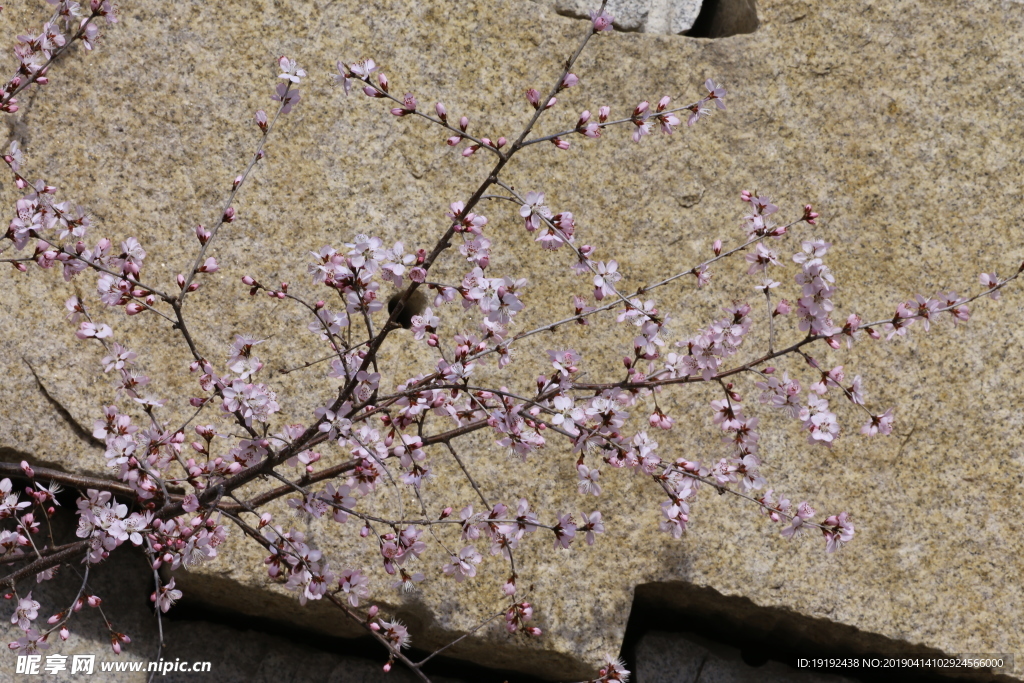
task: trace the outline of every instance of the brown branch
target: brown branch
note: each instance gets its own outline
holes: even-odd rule
[[[82,540],[63,547],[64,549],[43,557],[20,569],[0,579],[0,586],[8,585],[13,589],[17,581],[28,576],[44,571],[65,561],[86,550],[89,545],[89,540]]]

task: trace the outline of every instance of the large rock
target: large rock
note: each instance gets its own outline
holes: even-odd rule
[[[234,333],[263,336],[268,378],[285,407],[281,420],[306,422],[333,391],[321,367],[283,376],[275,371],[320,355],[297,306],[247,297],[241,275],[294,283],[293,293],[316,297],[305,273],[306,252],[366,232],[428,249],[444,224],[448,202],[467,198],[490,168],[482,153],[465,160],[435,131],[330,85],[334,61],[376,58],[396,92],[414,91],[424,107],[441,99],[453,115],[469,114],[476,133],[513,136],[531,113],[522,91],[547,87],[587,26],[531,2],[290,2],[169,4],[150,1],[122,4],[121,23],[105,31],[98,51],[62,58],[45,89],[27,97],[11,128],[27,153],[26,172],[60,187],[59,198],[85,205],[115,242],[135,234],[149,252],[145,277],[168,288],[195,251],[193,226],[214,221],[255,143],[252,112],[270,107],[278,54],[293,56],[310,71],[299,106],[279,123],[264,161],[235,204],[239,216],[212,248],[224,267],[192,299],[186,313],[203,353],[222,364]],[[713,239],[741,240],[739,191],[751,187],[772,194],[792,218],[807,201],[822,213],[819,229],[800,225],[782,247],[791,254],[802,237],[821,235],[836,245],[826,259],[837,275],[839,311],[883,319],[914,292],[976,291],[979,271],[1009,274],[1024,257],[1019,228],[1021,215],[1024,6],[1018,3],[771,0],[762,4],[758,32],[715,41],[670,36],[613,34],[599,36],[578,61],[581,86],[568,91],[538,130],[549,133],[574,124],[580,110],[606,104],[623,117],[642,99],[693,102],[709,76],[728,86],[730,110],[689,130],[630,143],[627,130],[611,130],[599,142],[576,137],[568,153],[540,144],[517,157],[506,176],[519,190],[545,190],[548,205],[577,215],[580,239],[619,261],[625,292],[707,259]],[[917,324],[905,342],[861,342],[850,351],[813,353],[864,377],[871,408],[898,407],[896,435],[868,440],[856,434],[864,413],[834,400],[845,434],[832,450],[808,446],[794,422],[756,406],[750,379],[737,380],[752,413],[762,415],[764,473],[776,490],[826,511],[852,510],[858,537],[838,554],[826,555],[818,537],[786,542],[747,502],[705,493],[693,509],[692,528],[679,542],[656,530],[661,493],[648,481],[603,465],[600,499],[577,495],[573,454],[558,443],[525,463],[509,461],[488,433],[469,438],[461,450],[486,496],[511,504],[522,495],[550,519],[556,512],[603,510],[609,531],[593,546],[552,553],[549,536],[529,540],[515,558],[544,637],[522,640],[493,623],[458,645],[452,655],[558,678],[591,676],[602,654],[618,652],[636,585],[653,585],[665,603],[686,603],[695,589],[748,600],[754,607],[834,626],[834,634],[869,634],[889,652],[1010,653],[1022,650],[1021,468],[1024,463],[1018,370],[1024,364],[1021,293],[1011,286],[1003,302],[978,301],[969,325],[954,328],[944,319],[926,336]],[[75,291],[54,272],[3,275],[0,411],[0,455],[102,475],[102,450],[86,437],[113,385],[98,370],[99,348],[73,339],[62,304]],[[433,547],[420,563],[429,578],[415,594],[395,594],[382,572],[373,574],[374,601],[413,624],[416,645],[431,648],[467,631],[502,608],[498,587],[508,567],[490,557],[472,582],[457,585],[439,573],[445,556]],[[337,634],[353,633],[343,618],[320,602],[301,610],[293,597],[266,579],[260,549],[236,534],[216,562],[178,579],[197,598]],[[531,278],[520,330],[571,312],[570,293],[586,293],[588,283],[568,272],[568,254],[542,252],[523,231],[514,205],[483,205],[496,245],[490,270]],[[156,395],[173,398],[160,417],[177,425],[191,413],[182,398],[197,393],[184,346],[159,318],[95,311],[140,358]],[[566,328],[521,343],[508,386],[528,392],[549,348],[579,348],[589,379],[617,378],[632,336],[607,317],[592,329]],[[696,292],[689,281],[656,293],[680,340],[719,317],[721,306],[740,296],[758,304],[743,262],[716,266],[713,287]],[[714,386],[666,390],[658,400],[679,422],[674,431],[657,435],[664,455],[716,459],[725,453],[709,417]],[[376,552],[348,528],[290,518],[283,501],[270,509],[313,537],[335,567],[377,566]],[[430,510],[478,502],[444,451],[429,454],[440,479],[424,488]],[[388,373],[398,380],[434,367],[425,349],[397,332],[382,351]],[[3,36],[40,26],[45,12],[9,6],[0,17]],[[436,268],[438,281],[461,277],[461,259],[448,256]],[[778,364],[806,385],[817,379],[795,358]],[[766,338],[758,327],[740,355],[754,358]],[[2,201],[11,207],[19,193],[5,182]],[[791,266],[779,293],[794,298]],[[388,493],[376,509],[394,512]],[[782,339],[800,338],[784,323]],[[325,450],[328,463],[345,455]]]

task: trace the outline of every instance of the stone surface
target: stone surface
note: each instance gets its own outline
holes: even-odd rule
[[[606,11],[614,18],[613,27],[621,31],[642,31],[648,23],[648,16],[652,9],[652,5],[658,4],[651,0],[610,0],[606,6]],[[557,0],[555,4],[556,11],[561,15],[576,18],[589,19],[590,13],[594,8],[594,4],[585,0]]]
[[[667,34],[680,34],[692,28],[700,13],[703,4],[702,0],[608,0],[605,10],[614,17],[613,27],[619,31]],[[555,9],[558,14],[572,18],[589,19],[591,11],[600,5],[586,0],[534,0]],[[746,16],[753,9],[756,18],[756,12],[749,0],[722,0],[715,3],[715,8],[722,6],[721,12],[714,12],[723,16],[735,15],[735,6],[742,5],[738,11]],[[726,29],[726,21],[718,20],[722,30]],[[734,20],[728,26],[738,25]],[[749,31],[737,30],[736,33]]]
[[[675,0],[669,4],[669,13],[672,19],[668,30],[651,30],[646,32],[653,32],[679,34],[691,29],[697,18],[701,10],[703,3],[699,0]]]
[[[205,355],[222,364],[236,332],[266,337],[267,379],[290,405],[281,420],[302,421],[331,393],[318,369],[282,376],[275,371],[320,355],[298,307],[247,298],[240,276],[295,283],[296,293],[310,294],[303,253],[366,231],[416,247],[432,245],[449,202],[466,198],[490,168],[480,154],[465,160],[434,131],[329,85],[334,61],[375,57],[398,90],[471,117],[474,132],[512,137],[530,113],[522,91],[550,83],[586,25],[529,2],[421,2],[157,3],[124,3],[119,25],[105,31],[99,50],[61,60],[45,89],[27,98],[11,129],[27,152],[26,172],[61,188],[57,197],[87,206],[114,241],[136,234],[149,253],[146,275],[169,288],[194,249],[193,226],[213,221],[255,143],[251,114],[270,105],[278,54],[289,54],[311,71],[301,102],[270,140],[268,157],[235,204],[240,215],[212,250],[224,265],[186,311]],[[710,76],[729,87],[729,111],[671,137],[653,136],[634,146],[625,130],[608,131],[599,142],[577,138],[567,153],[542,144],[525,152],[508,171],[517,188],[546,191],[549,206],[576,214],[580,239],[619,261],[624,292],[701,262],[719,236],[733,245],[742,237],[740,191],[751,187],[772,194],[791,218],[809,201],[822,213],[821,224],[779,245],[785,256],[806,236],[821,235],[836,245],[827,258],[837,276],[839,311],[879,320],[914,292],[976,291],[978,272],[1010,273],[1024,257],[1019,228],[1021,214],[1024,6],[1014,2],[764,1],[758,32],[714,41],[659,35],[603,34],[578,62],[581,85],[564,94],[541,133],[573,125],[580,110],[606,104],[623,117],[642,99],[693,102]],[[522,495],[543,512],[603,510],[609,530],[595,547],[552,553],[549,538],[535,538],[516,556],[545,637],[520,641],[493,624],[453,649],[452,655],[558,678],[590,677],[601,655],[618,651],[636,584],[653,585],[667,603],[699,588],[882,639],[894,651],[923,647],[946,653],[1024,652],[1021,523],[1023,452],[1018,370],[1024,364],[1021,293],[1012,286],[1002,302],[978,301],[967,327],[941,322],[926,336],[917,325],[906,342],[858,344],[850,351],[814,353],[863,377],[872,410],[897,406],[897,430],[891,438],[864,439],[856,433],[864,414],[837,402],[845,437],[831,450],[809,447],[793,422],[755,406],[749,380],[738,380],[753,413],[762,416],[764,473],[776,490],[825,512],[852,510],[859,528],[854,544],[827,556],[818,537],[786,542],[750,505],[731,497],[706,495],[693,508],[691,531],[679,542],[657,531],[659,491],[647,481],[602,466],[603,496],[587,499],[576,494],[573,454],[559,446],[523,464],[509,462],[486,434],[469,440],[463,451],[487,496],[510,503]],[[62,304],[75,291],[54,272],[1,276],[0,456],[103,474],[102,450],[84,436],[111,393],[111,380],[95,372],[102,352],[73,338]],[[398,595],[375,573],[374,598],[412,624],[418,646],[434,647],[498,612],[505,565],[488,558],[475,579],[459,587],[440,575],[443,554],[432,548],[421,564],[430,577],[418,594]],[[353,631],[320,603],[301,611],[293,597],[266,581],[261,552],[236,534],[218,561],[178,580],[202,599],[340,634]],[[487,205],[491,236],[504,245],[491,261],[494,274],[523,273],[532,281],[520,330],[571,312],[569,293],[586,293],[588,284],[567,272],[565,252],[543,253],[524,235],[514,206]],[[513,386],[527,392],[548,348],[580,348],[590,378],[619,378],[631,331],[561,329],[520,343]],[[196,394],[183,347],[160,320],[98,313],[140,357],[160,397]],[[665,288],[657,296],[682,339],[718,317],[721,306],[753,291],[742,262],[717,266],[711,289]],[[680,426],[658,437],[665,454],[715,459],[724,451],[709,417],[713,388],[697,386],[658,398]],[[354,532],[297,520],[338,568],[374,563],[376,554]],[[424,349],[399,332],[388,339],[385,366],[401,378],[434,367]],[[11,37],[41,24],[45,9],[18,6],[0,14],[0,35]],[[426,487],[429,508],[475,502],[469,486]],[[449,258],[438,268],[438,279],[461,278],[461,259]],[[806,386],[815,378],[800,361],[779,363]],[[161,416],[178,425],[192,412],[178,399]],[[429,454],[440,477],[456,470],[443,451]],[[756,331],[742,357],[754,357],[765,336]],[[19,193],[4,182],[2,202],[11,207]],[[791,266],[779,294],[794,297]],[[799,338],[783,324],[782,339]]]

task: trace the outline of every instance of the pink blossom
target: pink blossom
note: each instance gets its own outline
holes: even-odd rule
[[[532,232],[539,229],[544,219],[552,218],[551,210],[543,204],[544,198],[544,193],[534,192],[529,192],[526,196],[526,203],[521,206],[519,213],[524,219],[524,223],[527,230]]]
[[[716,84],[714,80],[709,78],[705,82],[705,87],[709,92],[705,99],[714,102],[717,107],[722,110],[726,109],[724,98],[727,94],[727,92],[721,85]]]
[[[854,537],[855,532],[853,524],[849,520],[849,513],[843,512],[838,515],[830,516],[824,521],[823,526],[832,528],[823,529],[823,533],[826,539],[826,550],[830,553],[834,552],[840,548]]]
[[[887,435],[891,433],[894,419],[893,410],[894,409],[890,408],[880,415],[872,415],[868,423],[861,428],[861,433],[869,436],[873,436],[877,434]]]
[[[555,549],[561,548],[567,550],[575,537],[577,527],[574,523],[570,514],[564,514],[559,517],[559,521],[555,526],[553,531],[555,536],[553,547]]]
[[[462,548],[458,555],[451,555],[449,563],[443,567],[443,571],[446,575],[453,576],[460,583],[467,578],[473,578],[476,574],[476,565],[482,561],[481,555],[477,552],[475,547],[471,545],[467,545]]]
[[[172,577],[168,583],[160,587],[159,594],[153,593],[150,598],[152,602],[155,602],[158,608],[164,613],[168,612],[173,604],[182,597],[182,591],[175,589],[175,579]]]
[[[982,273],[979,277],[979,281],[981,285],[987,287],[989,290],[989,297],[994,300],[998,300],[1001,295],[999,288],[1000,285],[998,276],[994,273]]]
[[[600,476],[600,471],[596,468],[590,469],[584,464],[578,464],[577,469],[579,479],[578,484],[578,492],[584,495],[591,494],[595,496],[599,496],[601,492],[601,486],[597,483]]]
[[[279,68],[282,73],[279,74],[278,78],[286,80],[294,84],[298,84],[302,78],[306,77],[306,72],[302,69],[298,67],[296,61],[283,56],[278,59]]]
[[[594,33],[605,31],[611,28],[614,20],[612,16],[605,11],[598,12],[596,11],[591,11],[590,15],[592,22]]]
[[[594,511],[588,515],[582,512],[581,515],[583,521],[578,530],[586,533],[585,542],[589,545],[593,545],[595,541],[595,535],[604,532],[605,528],[602,521],[602,514],[598,511]]]

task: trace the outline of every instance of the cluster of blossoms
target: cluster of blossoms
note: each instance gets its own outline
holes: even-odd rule
[[[848,512],[815,521],[815,508],[775,497],[761,471],[759,417],[747,416],[736,384],[742,373],[757,373],[760,402],[800,421],[812,444],[831,445],[840,435],[838,416],[831,411],[829,393],[842,392],[869,420],[863,434],[890,434],[894,410],[871,414],[866,408],[860,375],[847,386],[844,367],[820,368],[800,347],[821,340],[834,350],[844,336],[849,346],[862,330],[876,340],[881,335],[854,313],[839,328],[833,321],[836,280],[821,259],[832,245],[822,239],[807,240],[792,260],[800,266],[794,305],[783,299],[772,308],[772,268],[783,268],[779,252],[766,241],[784,237],[797,222],[814,225],[818,214],[807,204],[799,221],[776,224],[777,207],[767,196],[744,191],[746,242],[724,255],[720,239],[713,244],[714,258],[626,298],[616,289],[623,277],[616,260],[597,260],[593,246],[578,244],[576,216],[547,206],[544,192],[530,191],[521,196],[496,175],[515,153],[528,146],[546,141],[565,151],[571,134],[600,138],[609,126],[624,125],[638,144],[656,129],[672,135],[684,110],[690,127],[724,105],[725,89],[709,78],[705,97],[685,107],[672,108],[666,95],[653,106],[644,99],[621,121],[612,121],[610,106],[581,112],[574,127],[556,134],[526,139],[536,120],[558,102],[556,95],[579,84],[570,60],[549,96],[531,87],[525,97],[533,111],[531,122],[510,148],[506,137],[474,137],[464,115],[452,126],[441,102],[423,113],[416,95],[391,95],[389,81],[371,58],[351,65],[338,62],[337,80],[347,93],[357,83],[367,98],[391,100],[390,114],[401,119],[426,119],[443,129],[464,158],[483,150],[502,162],[469,201],[448,204],[446,231],[433,251],[358,233],[341,251],[324,245],[307,265],[312,284],[334,289],[339,299],[306,303],[287,284],[266,288],[254,276],[242,279],[251,294],[296,301],[310,313],[307,329],[331,350],[327,374],[336,396],[315,410],[312,423],[272,426],[282,408],[272,387],[258,381],[262,339],[235,334],[225,365],[228,375],[200,356],[179,313],[199,274],[213,274],[221,268],[206,252],[221,226],[237,219],[230,203],[255,164],[276,118],[256,111],[254,122],[263,135],[248,169],[233,182],[229,201],[217,226],[194,229],[200,246],[193,268],[177,276],[175,297],[140,282],[147,253],[133,236],[121,242],[84,243],[91,224],[84,208],[54,201],[56,189],[19,173],[24,157],[16,142],[5,157],[21,191],[5,237],[19,252],[35,243],[32,257],[5,259],[19,270],[60,264],[68,282],[86,269],[97,273],[97,299],[130,315],[153,311],[172,322],[188,341],[202,395],[188,401],[197,413],[176,432],[162,427],[155,414],[166,401],[139,393],[150,379],[135,368],[136,353],[112,340],[113,328],[90,318],[84,302],[76,296],[65,303],[78,338],[103,344],[105,373],[116,373],[116,397],[150,418],[145,430],[117,405],[106,406],[92,435],[104,441],[107,464],[129,485],[140,511],[95,488],[78,501],[78,536],[87,541],[88,563],[100,562],[125,541],[144,548],[154,568],[187,568],[216,557],[228,533],[217,510],[236,521],[235,515],[253,514],[260,520],[244,530],[265,548],[268,575],[299,595],[299,603],[327,598],[360,621],[392,652],[386,670],[410,643],[409,629],[372,605],[360,616],[350,610],[370,598],[370,579],[359,567],[338,572],[305,533],[277,525],[259,508],[267,500],[299,494],[287,501],[293,515],[345,524],[351,517],[362,523],[347,527],[373,543],[392,590],[413,591],[425,578],[430,536],[446,551],[433,571],[462,584],[474,578],[485,556],[509,563],[510,573],[502,588],[507,632],[539,636],[532,604],[518,597],[516,554],[525,538],[540,528],[552,532],[552,549],[567,551],[578,538],[593,546],[606,524],[601,512],[563,513],[544,524],[524,497],[515,506],[488,502],[453,446],[455,437],[489,428],[496,444],[521,461],[562,437],[572,446],[577,494],[602,495],[600,464],[650,479],[667,500],[661,499],[659,529],[679,539],[689,524],[692,504],[704,485],[754,501],[786,538],[820,528],[833,553],[855,535]],[[522,319],[527,280],[513,276],[493,277],[491,220],[474,209],[488,187],[502,188],[516,208],[510,218],[545,250],[568,255],[567,266],[592,284],[593,305],[574,295],[572,320],[583,325],[602,310],[629,324],[632,354],[624,356],[622,380],[584,385],[576,349],[548,350],[533,394],[525,397],[499,382],[483,389],[481,359],[493,353],[500,371],[513,362],[510,347],[522,337],[555,325],[512,336],[510,331]],[[769,352],[767,357],[730,369],[754,324],[753,307],[741,300],[724,307],[725,316],[674,344],[682,352],[668,352],[669,318],[647,291],[692,273],[699,289],[710,283],[709,265],[720,258],[744,251],[748,275],[763,277],[758,289],[768,298]],[[717,381],[725,396],[710,403],[728,453],[713,464],[667,457],[655,435],[675,428],[675,420],[663,411],[656,394],[668,384]],[[80,15],[76,3],[59,0],[58,15],[39,37],[21,40],[19,74],[0,95],[0,109],[15,111],[20,78],[42,83],[52,53],[67,41],[57,26]],[[377,351],[387,334],[406,327],[434,356],[426,371],[398,383],[377,365]],[[428,521],[427,494],[450,497],[427,460],[431,447],[446,447],[484,503],[479,513],[473,505],[448,506]],[[899,303],[894,317],[878,323],[892,340],[919,320],[927,331],[934,316],[949,311],[956,321],[967,321],[969,300],[950,292]],[[0,558],[21,558],[40,525],[6,479],[0,482],[0,520],[16,520],[15,528],[0,530]],[[285,115],[301,100],[297,87],[307,75],[294,60],[281,56],[274,100]],[[44,648],[47,634],[31,628],[40,607],[30,594],[19,599],[12,620],[26,635],[10,647]],[[764,363],[786,353],[800,354],[816,373],[803,396],[800,382]],[[437,256],[456,243],[461,282],[447,284],[427,279]],[[795,311],[795,326],[806,337],[792,348],[776,353],[774,319]],[[182,454],[186,428],[206,406],[219,406],[218,417],[232,428],[210,424],[192,427],[198,437],[187,461]],[[460,300],[475,329],[446,330],[440,315],[442,305]],[[150,598],[162,612],[182,596],[173,581],[158,583]],[[275,477],[286,486],[261,493],[252,506],[240,498],[242,487]],[[88,48],[96,34],[90,20],[113,12],[98,0],[78,31]],[[618,660],[608,659],[595,681],[625,681],[629,674]],[[52,515],[57,487],[27,489],[32,500]],[[362,501],[394,486],[396,519],[385,519],[382,500]],[[982,273],[981,283],[993,299],[1008,280]],[[614,20],[603,12],[592,14],[593,34],[607,30]],[[650,432],[629,426],[645,400]],[[416,499],[424,517],[411,520],[402,501]],[[396,290],[386,309],[381,284]],[[128,637],[111,631],[115,652]],[[214,456],[214,445],[227,442],[224,456]],[[338,465],[328,448],[348,459]]]
[[[16,74],[0,89],[0,111],[11,113],[18,111],[18,100],[14,95],[33,83],[40,85],[48,83],[48,69],[56,55],[69,45],[69,41],[81,40],[87,50],[92,50],[99,34],[99,28],[93,21],[98,17],[102,17],[109,23],[117,23],[116,8],[107,0],[89,0],[90,16],[85,16],[82,6],[74,0],[55,0],[49,3],[57,6],[53,15],[43,26],[41,32],[37,36],[20,35],[14,50],[19,66]]]
[[[0,521],[10,519],[16,519],[16,526],[14,530],[6,529],[0,530],[0,559],[7,560],[24,556],[23,548],[30,546],[31,542],[27,534],[38,528],[38,524],[33,513],[29,512],[22,514],[24,510],[32,505],[32,501],[22,501],[18,493],[12,492],[13,486],[10,479],[6,478],[0,481]],[[52,492],[47,489],[42,490],[48,493],[52,499]]]
[[[140,546],[144,541],[144,535],[154,522],[152,512],[134,512],[129,515],[127,505],[112,502],[112,495],[108,492],[89,489],[87,493],[87,497],[78,501],[79,523],[76,536],[89,540],[89,552],[87,558],[90,563],[97,563],[108,557],[109,553],[124,542],[129,541],[136,546]]]
[[[724,308],[728,316],[717,321],[688,340],[676,342],[676,346],[686,348],[686,354],[668,353],[665,359],[665,369],[669,378],[695,376],[700,376],[705,380],[710,380],[717,374],[723,361],[737,353],[751,327],[752,322],[750,318],[751,308],[749,304],[737,303]]]

